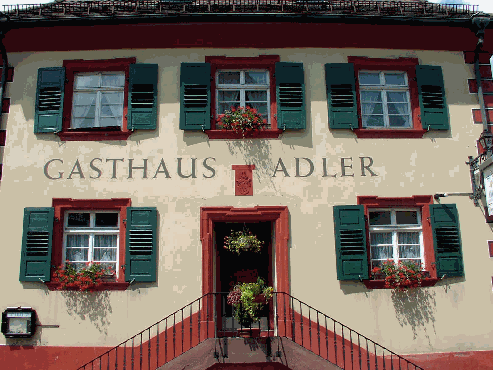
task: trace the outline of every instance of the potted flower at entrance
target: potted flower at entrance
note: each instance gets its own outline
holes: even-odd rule
[[[264,280],[258,278],[256,282],[250,283],[238,283],[228,295],[227,300],[227,304],[234,306],[234,317],[239,322],[242,327],[250,328],[252,324],[260,321],[260,312],[273,296],[274,287],[266,286]],[[248,334],[252,335],[251,329]]]
[[[411,261],[400,261],[396,264],[392,259],[388,259],[379,267],[373,268],[372,273],[374,279],[378,279],[384,276],[385,284],[385,288],[395,289],[399,291],[403,291],[415,288],[421,286],[422,280],[424,276],[421,265]]]
[[[260,253],[263,242],[258,239],[256,235],[252,234],[248,229],[245,229],[241,231],[234,231],[232,230],[230,236],[225,236],[224,241],[224,248],[232,252],[234,252],[240,255],[242,251],[243,252],[253,252]]]
[[[226,110],[223,114],[218,115],[217,120],[218,126],[224,129],[233,131],[236,133],[240,134],[244,137],[249,134],[255,133],[261,131],[264,126],[267,122],[257,111],[255,108],[247,107],[231,107],[230,110]]]

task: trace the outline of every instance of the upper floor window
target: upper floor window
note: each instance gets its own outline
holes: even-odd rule
[[[255,109],[268,123],[264,128],[270,128],[270,91],[269,72],[265,70],[218,70],[216,77],[216,116],[223,114],[232,107],[250,107]]]
[[[348,57],[349,63],[329,63],[325,65],[329,123],[331,129],[351,129],[359,138],[420,138],[429,130],[449,130],[450,126],[442,70],[441,66],[420,65],[417,58],[401,58],[393,59],[358,57]]]
[[[120,140],[127,139],[135,129],[155,129],[157,120],[157,90],[158,68],[157,64],[137,64],[135,58],[118,58],[107,60],[65,60],[63,67],[39,68],[35,112],[35,133],[57,133],[62,140]]]
[[[72,105],[71,128],[75,129],[96,128],[114,128],[121,129],[123,122],[125,72],[99,73],[92,73],[76,74],[74,78],[74,89]]]
[[[367,128],[412,128],[412,123],[409,90],[407,74],[403,72],[391,71],[359,71],[360,98],[360,103],[362,122],[362,127]]]
[[[305,129],[306,125],[304,71],[302,63],[280,62],[278,55],[262,55],[258,57],[242,57],[206,56],[206,63],[182,63],[180,75],[180,94],[181,98],[180,125],[181,130],[203,130],[211,139],[240,139],[244,137],[242,133],[224,129],[216,122],[219,116],[234,107],[250,107],[260,114],[262,118],[266,123],[262,130],[249,133],[249,137],[262,138],[278,138],[283,130]]]

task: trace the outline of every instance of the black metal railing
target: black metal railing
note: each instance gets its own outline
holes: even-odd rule
[[[261,321],[248,329],[258,329],[256,336],[287,338],[343,369],[366,369],[370,370],[391,369],[422,369],[422,368],[327,315],[286,293],[275,292],[264,313],[261,313]],[[239,332],[245,329],[233,319],[231,307],[226,304],[227,293],[209,293],[185,306],[80,367],[79,369],[140,369],[156,369],[207,339],[239,336]]]
[[[117,17],[134,17],[138,16],[153,17],[160,17],[176,13],[274,13],[304,13],[340,15],[360,15],[430,17],[451,18],[460,17],[465,18],[478,11],[478,5],[454,4],[439,4],[409,1],[331,0],[153,0],[149,1],[81,1],[57,2],[46,4],[30,4],[4,5],[2,10],[14,20],[20,20],[29,18],[54,19],[60,18]]]

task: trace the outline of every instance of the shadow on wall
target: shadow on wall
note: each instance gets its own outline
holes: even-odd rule
[[[428,340],[431,346],[430,339],[427,333],[427,325],[431,324],[435,334],[435,321],[436,304],[435,293],[423,288],[419,288],[401,292],[399,291],[393,290],[391,297],[399,323],[402,327],[406,326],[410,326],[413,332],[413,339],[416,339],[420,330],[424,330],[425,336]]]
[[[256,168],[253,173],[261,183],[261,179],[269,179],[269,182],[272,189],[276,191],[276,187],[272,179],[273,173],[276,166],[271,157],[271,145],[268,140],[256,139],[242,139],[244,140],[232,141],[228,141],[227,143],[229,151],[232,155],[236,155],[240,154],[243,158],[246,165],[254,164]]]
[[[92,325],[101,333],[108,336],[108,327],[110,323],[108,318],[108,314],[112,313],[112,308],[110,302],[110,296],[108,291],[91,292],[76,292],[66,291],[61,293],[65,300],[68,313],[71,316],[76,316],[85,321],[89,320]]]

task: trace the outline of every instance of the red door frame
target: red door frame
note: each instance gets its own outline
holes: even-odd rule
[[[200,231],[202,247],[202,294],[204,295],[215,292],[214,287],[214,276],[215,272],[214,261],[214,222],[249,222],[270,221],[274,222],[275,245],[274,249],[276,257],[275,261],[276,283],[276,291],[281,292],[290,293],[289,268],[289,258],[288,243],[289,235],[288,206],[257,206],[250,208],[236,208],[229,206],[223,206],[221,207],[201,207],[201,218]],[[208,331],[208,333],[214,333],[214,320],[209,320],[207,325],[201,327],[201,331]],[[211,300],[207,308],[203,306],[202,310],[209,313],[213,313],[213,304]],[[201,318],[211,318],[205,316]]]

